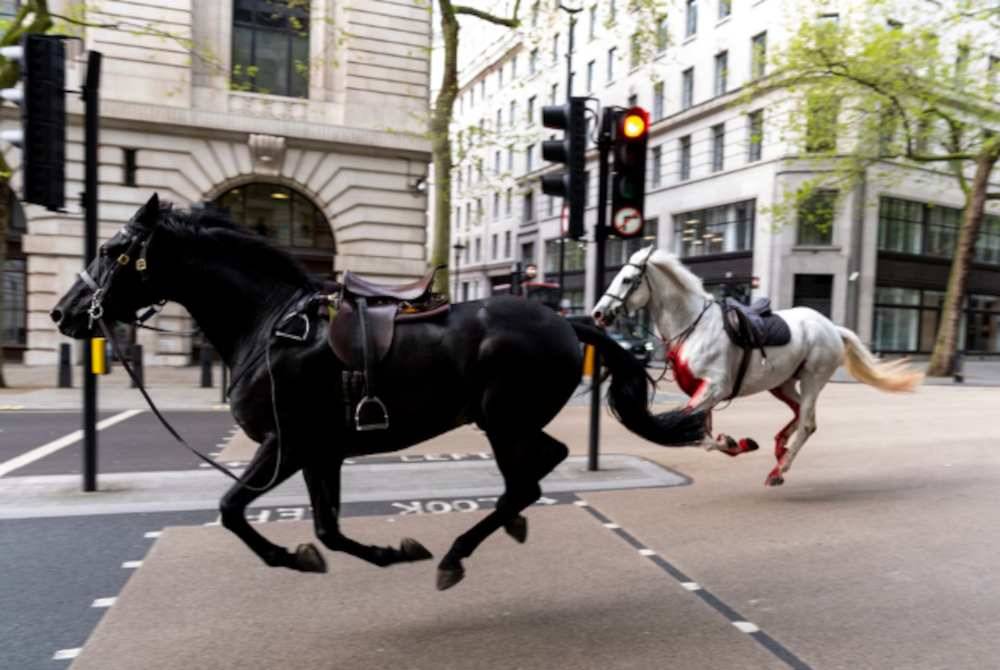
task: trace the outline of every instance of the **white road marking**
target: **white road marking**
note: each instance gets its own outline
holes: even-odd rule
[[[70,649],[65,649],[56,651],[52,658],[55,660],[68,660],[76,658],[79,654],[81,652],[81,648],[74,648]]]
[[[134,560],[132,561],[126,561],[122,563],[121,567],[124,569],[135,569],[139,568],[142,564],[142,560]]]
[[[621,527],[617,524],[613,523],[604,523],[602,524],[605,528],[612,529],[618,529]]]
[[[701,590],[702,587],[696,582],[681,582],[682,587],[689,591],[696,591]]]
[[[201,468],[208,468],[212,466],[208,463],[202,462],[197,465]]]
[[[38,447],[0,464],[0,478],[11,472],[52,454],[83,439],[83,433],[82,429]],[[146,410],[128,410],[98,422],[96,427],[98,431],[117,424],[145,411]]]
[[[585,507],[589,506],[589,503],[583,500],[576,500],[578,501],[574,501],[574,505],[581,507]]]
[[[644,548],[643,549],[639,549],[638,552],[641,556],[651,556],[656,555],[656,552],[650,549]]]
[[[739,630],[744,633],[750,634],[751,633],[759,632],[759,628],[751,622],[745,621],[733,621],[732,624]]]
[[[162,535],[162,531],[149,531],[151,532],[146,532],[144,535],[145,538],[157,538],[161,536]]]
[[[94,600],[91,607],[96,608],[108,608],[112,606],[116,601],[117,597],[107,597],[105,598],[99,598]]]
[[[0,411],[15,411],[24,409],[24,405],[18,405],[10,404],[8,405],[0,405]]]

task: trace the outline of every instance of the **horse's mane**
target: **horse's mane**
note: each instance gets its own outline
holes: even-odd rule
[[[712,298],[704,289],[702,280],[696,275],[685,267],[675,255],[661,249],[657,249],[652,254],[647,262],[652,264],[665,273],[669,275],[687,291],[708,298]],[[648,253],[642,250],[638,254]]]
[[[275,247],[262,237],[245,230],[233,221],[227,212],[214,207],[207,207],[190,210],[175,208],[169,203],[162,203],[158,226],[167,230],[180,239],[209,239],[227,256],[236,258],[254,268],[255,272],[261,275],[273,276],[274,280],[296,285],[310,285],[314,282],[299,263],[286,252]]]

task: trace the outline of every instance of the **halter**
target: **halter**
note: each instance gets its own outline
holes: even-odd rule
[[[643,281],[648,281],[647,271],[649,258],[656,249],[655,245],[652,245],[649,252],[639,265],[630,261],[625,264],[626,267],[633,267],[639,270],[639,276],[630,279],[630,286],[621,297],[606,291],[602,296],[618,302],[624,305],[635,290],[641,285]],[[651,284],[649,289],[652,290]]]

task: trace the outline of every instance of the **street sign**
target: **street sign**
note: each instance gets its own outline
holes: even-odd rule
[[[615,212],[612,221],[612,225],[614,229],[619,236],[629,238],[637,236],[642,233],[643,225],[643,218],[638,209],[627,207]]]

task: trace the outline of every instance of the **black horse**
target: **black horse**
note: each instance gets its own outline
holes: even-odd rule
[[[237,535],[268,565],[324,573],[325,562],[313,544],[299,545],[294,553],[270,542],[250,526],[243,515],[248,504],[302,468],[314,511],[316,537],[331,550],[343,551],[379,566],[432,557],[416,540],[404,539],[398,548],[363,545],[343,535],[338,526],[341,465],[347,457],[398,450],[472,422],[485,431],[506,486],[494,511],[457,538],[439,565],[438,588],[449,588],[463,577],[462,563],[489,534],[503,526],[517,541],[525,541],[528,526],[520,513],[541,496],[540,480],[568,455],[567,447],[541,430],[568,401],[581,379],[580,341],[597,345],[613,376],[609,394],[614,412],[627,427],[646,439],[669,446],[700,440],[705,418],[678,411],[653,416],[648,409],[650,383],[643,367],[596,327],[570,322],[541,305],[512,295],[454,305],[440,318],[397,324],[391,348],[378,369],[380,394],[393,421],[387,430],[359,432],[345,419],[341,374],[345,367],[326,343],[325,318],[311,314],[307,338],[300,342],[274,337],[275,323],[319,289],[292,258],[209,210],[189,212],[161,205],[155,194],[124,228],[102,246],[99,255],[50,313],[63,334],[76,338],[88,338],[97,319],[132,323],[138,310],[166,299],[184,305],[234,374],[230,397],[233,415],[246,434],[261,445],[242,477],[221,499],[222,524]]]

